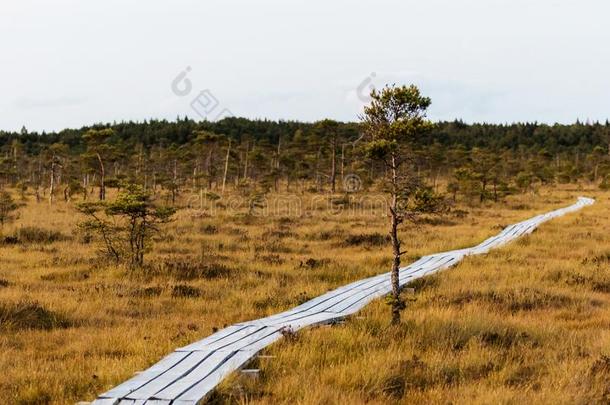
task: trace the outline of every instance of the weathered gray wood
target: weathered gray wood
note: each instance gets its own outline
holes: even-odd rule
[[[117,399],[125,397],[128,394],[150,381],[169,370],[187,356],[190,353],[174,352],[167,356],[157,363],[152,366],[148,369],[100,396],[100,399],[113,398]],[[94,402],[95,405],[103,405],[114,404],[113,402]]]
[[[145,400],[155,396],[153,395],[155,394],[179,379],[188,374],[211,355],[212,351],[198,351],[194,352],[189,352],[187,356],[179,363],[166,372],[151,380],[126,396],[127,398],[137,400]]]
[[[156,392],[151,398],[165,400],[171,400],[176,399],[211,374],[224,362],[234,356],[234,353],[217,351],[215,352],[188,374],[175,381],[170,385]]]
[[[177,398],[178,400],[187,401],[197,401],[209,394],[220,381],[237,369],[244,365],[256,353],[252,352],[243,351],[239,352],[222,364],[212,373]]]

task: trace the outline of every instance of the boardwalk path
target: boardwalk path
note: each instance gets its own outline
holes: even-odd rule
[[[281,338],[287,329],[295,331],[307,326],[328,323],[344,318],[358,311],[372,300],[387,294],[392,290],[388,273],[358,281],[329,292],[290,310],[269,317],[230,326],[202,340],[178,349],[148,369],[100,396],[93,404],[97,405],[150,404],[166,404],[179,405],[196,404],[207,396],[222,379],[241,367],[261,350]],[[429,255],[400,270],[400,283],[404,285],[416,279],[452,266],[468,255],[486,254],[490,249],[503,245],[523,235],[528,234],[545,221],[580,209],[595,202],[591,199],[581,197],[574,205],[553,211],[507,227],[499,234],[486,240],[475,247]]]

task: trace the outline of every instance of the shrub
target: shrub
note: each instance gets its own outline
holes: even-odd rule
[[[596,265],[606,264],[610,263],[610,252],[605,252],[605,253],[598,255],[591,259],[591,262]]]
[[[290,253],[293,251],[290,247],[278,240],[274,239],[275,240],[268,241],[267,243],[255,245],[254,248],[255,253],[263,252],[276,253]]]
[[[310,258],[305,261],[306,262],[301,262],[299,267],[305,267],[309,269],[314,269],[322,267],[330,263],[330,259],[320,259]]]
[[[202,234],[209,235],[213,235],[218,233],[218,227],[210,224],[206,224],[208,225],[203,225],[200,227],[200,231]]]
[[[605,374],[610,374],[610,356],[608,356],[602,355],[602,356],[595,360],[590,369],[590,374],[594,375]]]
[[[276,230],[269,230],[263,233],[262,238],[262,239],[266,240],[271,239],[281,239],[291,237],[295,235],[291,232],[291,231],[283,229],[278,229]]]
[[[117,262],[127,259],[131,268],[142,267],[144,263],[144,255],[150,250],[154,235],[160,233],[160,225],[170,222],[176,210],[171,207],[160,206],[154,202],[151,194],[138,185],[128,183],[113,202],[80,203],[77,209],[88,218],[79,224],[79,230],[86,234],[96,234],[102,242],[101,244],[108,256],[113,258]]]
[[[344,244],[347,246],[358,246],[362,245],[371,246],[382,246],[387,244],[390,240],[389,235],[385,235],[378,233],[374,233],[372,234],[366,234],[350,235],[345,239]]]
[[[286,261],[280,257],[282,256],[275,254],[269,254],[267,255],[256,255],[255,258],[267,264],[274,265],[280,265],[282,264]]]
[[[22,227],[17,230],[14,236],[18,243],[24,244],[37,243],[44,244],[48,244],[69,239],[67,236],[58,231],[45,229],[37,227]]]
[[[345,232],[343,229],[337,227],[330,230],[323,231],[316,233],[314,233],[307,235],[307,239],[314,240],[325,241],[336,238],[340,238],[344,236]]]
[[[130,295],[133,297],[140,298],[149,298],[156,297],[160,296],[163,290],[163,288],[158,286],[157,286],[152,287],[140,288],[131,291]]]
[[[201,296],[201,292],[198,288],[183,284],[175,285],[172,290],[171,296],[174,298],[196,298]]]

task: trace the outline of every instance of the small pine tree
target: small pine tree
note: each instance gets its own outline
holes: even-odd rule
[[[399,226],[406,221],[415,221],[419,214],[437,212],[442,206],[441,201],[413,170],[414,152],[413,144],[418,140],[431,128],[432,124],[426,117],[426,111],[431,102],[429,98],[422,96],[416,86],[387,86],[380,91],[373,90],[370,105],[365,107],[363,116],[361,118],[364,131],[368,138],[363,148],[369,158],[381,163],[385,166],[384,190],[389,196],[390,233],[393,258],[391,273],[392,294],[387,299],[392,307],[392,324],[398,324],[400,320],[400,312],[405,306],[400,296],[399,271],[402,257],[406,252],[401,249],[402,243],[398,234]]]
[[[142,267],[144,263],[144,254],[150,250],[151,239],[154,234],[160,231],[160,225],[169,222],[175,212],[175,208],[156,206],[150,195],[139,186],[131,184],[122,189],[115,200],[111,202],[105,202],[83,203],[78,206],[79,211],[89,218],[79,224],[80,228],[88,233],[96,233],[102,241],[108,254],[118,262],[126,258],[131,268]]]

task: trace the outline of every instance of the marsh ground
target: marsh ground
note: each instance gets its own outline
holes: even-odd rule
[[[610,401],[610,217],[610,194],[586,188],[541,189],[537,195],[510,196],[505,203],[457,207],[453,214],[441,220],[402,229],[409,262],[424,254],[475,245],[509,224],[574,202],[578,194],[597,198],[597,205],[545,224],[532,235],[483,257],[470,257],[454,269],[418,282],[401,326],[389,328],[389,309],[380,299],[343,324],[300,332],[296,340],[277,343],[251,366],[262,369],[257,381],[237,376],[224,382],[211,401],[219,403],[249,402],[256,403],[511,403],[516,402],[585,403]],[[194,209],[182,209],[157,243],[144,270],[134,271],[99,260],[96,244],[87,243],[73,231],[79,218],[71,204],[26,203],[17,222],[4,228],[4,236],[14,236],[12,243],[0,245],[0,395],[5,404],[62,404],[88,400],[152,364],[177,347],[204,337],[228,324],[265,316],[291,307],[345,283],[389,270],[390,256],[385,238],[387,219],[379,208],[338,209],[318,197],[306,195],[298,212],[274,212],[250,217],[238,209],[217,210],[211,216]]]

